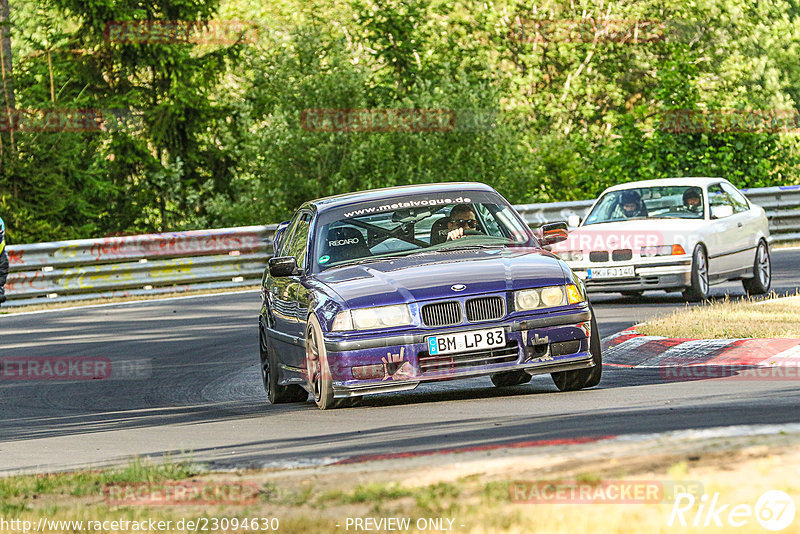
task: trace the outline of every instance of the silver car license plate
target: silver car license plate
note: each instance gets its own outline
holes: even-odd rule
[[[631,278],[635,277],[634,266],[622,266],[620,267],[596,268],[588,269],[587,274],[587,279],[617,278]]]

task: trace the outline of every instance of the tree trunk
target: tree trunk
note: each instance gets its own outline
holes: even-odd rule
[[[0,114],[4,115],[6,120],[0,122],[0,124],[5,123],[9,126],[10,146],[12,153],[14,150],[14,129],[13,131],[14,118],[12,114],[15,107],[13,78],[12,77],[12,61],[11,40],[10,11],[9,0],[0,0],[0,92]],[[3,154],[2,137],[0,139],[0,158]]]
[[[11,40],[10,11],[9,0],[0,0],[0,75],[2,75],[3,107],[7,109],[14,109],[15,105],[14,94],[14,88],[12,74],[12,57]]]

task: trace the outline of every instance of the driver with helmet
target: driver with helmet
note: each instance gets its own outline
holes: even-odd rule
[[[639,192],[635,190],[631,190],[627,191],[623,191],[620,196],[619,203],[622,213],[626,218],[641,217],[647,217],[647,211],[643,201]]]
[[[703,208],[701,191],[699,187],[689,187],[683,194],[683,205],[687,211],[694,213],[703,213]]]

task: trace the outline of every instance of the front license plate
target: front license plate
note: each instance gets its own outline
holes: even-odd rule
[[[505,346],[506,342],[503,328],[496,328],[494,329],[463,332],[449,335],[429,336],[427,340],[430,355],[438,355],[472,351],[479,350],[491,349]]]
[[[620,267],[598,268],[588,269],[587,274],[587,279],[614,278],[622,278],[635,277],[634,266],[623,266],[625,267]]]

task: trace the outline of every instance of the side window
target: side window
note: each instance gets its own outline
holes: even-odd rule
[[[709,203],[711,207],[722,206],[734,206],[732,201],[728,194],[722,189],[721,184],[715,184],[708,187]]]
[[[282,251],[282,255],[295,257],[297,264],[300,269],[304,269],[311,219],[311,214],[307,212],[301,212],[299,216],[292,233],[289,239],[286,243],[286,248]]]
[[[302,212],[298,211],[290,220],[289,223],[283,233],[281,240],[280,248],[278,251],[278,256],[288,256],[288,245],[292,240],[296,228],[301,218]]]
[[[728,184],[722,183],[722,189],[730,198],[732,202],[734,208],[734,212],[738,213],[750,210],[749,209],[749,205],[744,195],[735,188]]]

